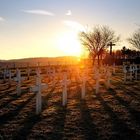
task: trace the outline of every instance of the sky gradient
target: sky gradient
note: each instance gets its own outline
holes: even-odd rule
[[[96,25],[107,25],[115,31],[117,35],[121,35],[121,41],[116,47],[120,47],[125,45],[128,46],[126,39],[139,27],[140,23],[140,0],[0,0],[0,59],[13,59],[17,58],[40,57],[50,57],[70,55],[78,55],[80,45],[77,38],[77,33],[85,27],[87,26],[92,27]]]

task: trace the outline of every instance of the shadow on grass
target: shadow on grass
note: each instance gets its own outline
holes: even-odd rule
[[[52,140],[56,140],[54,139],[58,140],[62,140],[64,136],[64,128],[66,116],[66,107],[63,107],[60,103],[59,107],[57,107],[57,108],[56,114],[58,115],[52,117],[55,117],[53,121],[53,132],[52,132],[48,134],[47,135],[48,139]]]
[[[22,98],[23,95],[27,94],[28,90],[29,92],[28,88],[23,90],[22,91],[20,96],[16,96],[18,95],[16,93],[12,94],[9,94],[8,92],[8,97],[9,95],[11,99],[10,99],[4,103],[0,106],[2,108],[7,106],[13,101],[17,100],[18,98]],[[7,96],[6,94],[5,96]],[[3,98],[4,98],[4,97],[3,96]]]
[[[113,95],[116,100],[120,102],[119,103],[125,107],[129,112],[131,115],[131,119],[132,119],[138,124],[139,124],[140,127],[140,112],[136,110],[131,107],[130,103],[124,100],[120,97],[118,96],[115,90],[111,89],[110,88],[109,93]],[[133,94],[132,90],[130,94],[129,93],[130,96],[133,95]],[[140,101],[139,102],[140,104]]]
[[[39,115],[35,115],[34,113],[30,115],[29,116],[29,117],[24,120],[24,124],[21,124],[24,126],[21,126],[21,128],[15,132],[15,133],[12,138],[13,139],[14,139],[17,140],[15,139],[19,140],[17,139],[22,140],[26,140],[28,135],[33,127],[37,122],[41,121],[41,117]]]
[[[56,94],[52,92],[56,89],[55,88],[54,86],[50,92],[49,92],[45,98],[46,101],[47,99],[47,102],[50,98],[54,98],[55,100],[55,94],[56,96],[60,95],[59,100],[54,102],[53,103],[53,107],[57,108],[56,109],[56,110],[55,114],[52,117],[53,123],[52,121],[51,125],[53,128],[53,132],[46,133],[43,137],[42,135],[42,139],[46,139],[53,140],[57,139],[58,140],[62,140],[64,135],[64,129],[66,114],[66,107],[63,107],[62,104],[61,96],[61,92],[58,93],[57,91],[57,94]],[[43,108],[44,111],[48,106],[48,101]],[[47,118],[43,118],[46,119],[47,121]]]
[[[81,119],[83,123],[81,124],[83,125],[85,138],[89,140],[93,140],[94,138],[94,140],[98,139],[97,130],[96,132],[96,127],[93,122],[95,121],[93,120],[87,105],[85,100],[81,100],[80,108],[81,112]]]
[[[8,123],[6,122],[10,120],[14,117],[17,116],[24,107],[32,100],[35,95],[34,93],[28,100],[20,104],[15,108],[17,109],[12,110],[7,113],[2,115],[1,117],[0,115],[0,125],[1,125],[5,123]]]
[[[140,97],[139,94],[137,92],[135,92],[135,90],[138,91],[140,90],[140,88],[132,87],[132,89],[129,89],[125,87],[128,86],[130,87],[132,85],[122,84],[122,83],[119,83],[117,86],[116,84],[112,84],[117,87],[114,90],[116,89],[117,90],[117,89],[123,90],[124,93],[127,93],[129,95],[137,99],[140,99]],[[113,89],[112,90],[113,90]]]
[[[16,139],[27,139],[29,135],[30,134],[31,134],[31,138],[34,139],[49,139],[56,140],[54,139],[61,140],[63,138],[63,134],[65,121],[66,113],[66,109],[64,106],[63,108],[60,101],[58,102],[57,102],[52,106],[56,106],[56,111],[54,115],[52,116],[52,120],[53,120],[51,124],[52,128],[53,126],[53,131],[51,132],[45,132],[45,130],[42,134],[42,132],[38,134],[34,134],[32,133],[32,129],[34,126],[36,124],[40,122],[44,122],[43,126],[44,125],[51,125],[46,123],[48,118],[41,115],[41,114],[37,116],[38,115],[32,115],[28,117],[28,118],[24,120],[24,124],[23,125],[16,133],[13,138]],[[51,98],[53,98],[50,94],[53,92],[49,92],[45,99],[48,100]],[[48,107],[47,104],[45,104],[42,109],[42,112]]]
[[[81,122],[81,126],[82,126],[85,139],[89,140],[93,140],[94,138],[94,140],[98,139],[98,136],[95,124],[93,123],[94,121],[92,117],[89,109],[87,105],[86,101],[81,99],[80,101],[79,108],[80,106],[81,118],[80,120],[83,122]],[[78,78],[76,82],[77,86],[77,97],[80,98],[81,98],[81,86],[79,86]],[[86,86],[88,86],[88,83],[86,83]]]
[[[101,104],[104,108],[107,113],[110,117],[111,118],[110,121],[112,125],[112,129],[113,133],[111,135],[111,139],[125,139],[129,140],[136,139],[136,140],[140,138],[140,136],[136,134],[136,131],[132,129],[128,128],[128,126],[124,121],[119,118],[118,114],[116,114],[108,104],[106,101],[104,101],[103,97],[100,95],[103,93],[93,93],[95,94],[97,99]],[[124,104],[124,102],[122,101],[120,101],[120,104]],[[91,86],[93,85],[88,84]],[[94,88],[93,91],[95,92]],[[125,105],[127,105],[126,102]]]
[[[15,88],[9,88],[9,89],[1,93],[0,98],[1,99],[7,96],[12,96],[8,93],[10,93],[16,90]]]
[[[112,139],[125,139],[129,140],[133,139],[137,139],[139,138],[138,134],[137,136],[135,130],[133,130],[129,128],[128,127],[126,123],[122,120],[121,121],[115,112],[113,112],[113,110],[111,108],[104,100],[101,96],[99,92],[98,94],[94,94],[98,97],[97,98],[100,102],[104,108],[106,112],[107,112],[111,119],[110,121],[111,121],[113,128],[112,127],[113,131],[114,132],[116,132],[112,135]]]

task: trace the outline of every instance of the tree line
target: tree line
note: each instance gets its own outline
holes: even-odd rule
[[[79,34],[80,41],[82,45],[88,52],[89,56],[92,60],[93,64],[94,64],[96,58],[98,60],[98,64],[101,62],[99,61],[106,57],[108,57],[108,60],[117,59],[132,59],[136,57],[140,57],[140,28],[135,31],[129,38],[127,38],[128,43],[134,48],[133,50],[124,46],[123,46],[121,50],[117,50],[114,52],[112,52],[112,47],[115,47],[116,43],[120,42],[120,36],[118,35],[116,35],[115,31],[110,28],[111,27],[105,26],[96,26],[96,27],[89,29],[85,29],[85,31],[81,31]],[[109,51],[108,53],[108,49],[109,47]]]

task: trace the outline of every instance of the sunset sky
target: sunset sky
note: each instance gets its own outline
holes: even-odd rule
[[[93,27],[96,25],[107,25],[113,29],[117,33],[115,34],[121,35],[121,42],[116,47],[127,45],[126,38],[130,36],[140,25],[140,0],[0,0],[0,59],[13,59],[17,58],[38,57],[50,57],[72,55],[80,55],[80,51],[81,49],[80,44],[78,41],[77,33],[85,28],[86,26]]]

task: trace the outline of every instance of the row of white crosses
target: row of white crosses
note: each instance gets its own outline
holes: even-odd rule
[[[30,87],[30,91],[33,92],[35,92],[36,96],[36,114],[39,114],[41,112],[42,104],[41,95],[41,91],[47,88],[48,87],[47,84],[42,84],[41,81],[40,69],[38,68],[37,67],[36,73],[37,77],[36,75],[36,84],[37,85]],[[16,77],[14,77],[14,79],[17,83],[16,84],[16,90],[17,96],[20,96],[21,94],[21,84],[24,79],[25,81],[25,77],[21,77],[21,73],[19,69],[17,69],[16,72]],[[11,80],[11,72],[10,70],[9,77]]]
[[[36,114],[40,114],[41,112],[42,106],[41,91],[48,88],[48,85],[46,84],[42,84],[41,81],[41,77],[39,69],[37,69],[36,85],[31,87],[30,90],[30,92],[35,92],[36,94]],[[67,74],[65,71],[63,74],[63,80],[61,81],[62,89],[62,105],[65,106],[66,106],[67,102],[67,87],[69,83],[70,85],[70,80],[67,79]],[[82,88],[82,100],[85,96],[85,86],[86,80],[85,75],[83,75]]]
[[[26,79],[23,77],[21,77],[21,73],[19,69],[17,69],[16,72],[16,77],[13,79],[17,82],[16,86],[16,90],[17,96],[20,96],[21,94],[21,82]]]
[[[139,70],[137,65],[135,64],[130,64],[132,65],[127,66],[129,65],[125,65],[123,66],[124,78],[124,82],[126,82],[128,80],[132,81],[134,77],[137,81],[138,77],[138,70]],[[133,75],[134,75],[134,76],[133,77]]]
[[[101,69],[104,75],[106,75],[107,71],[109,67],[108,64],[106,65],[101,65]],[[111,73],[111,70],[114,75],[116,72],[116,64],[114,62],[110,70]]]
[[[14,77],[14,72],[13,72],[9,69],[4,69],[3,72],[3,79],[6,80],[7,76],[10,80],[11,79],[10,76],[13,77]],[[30,78],[31,72],[31,68],[29,66],[26,70],[27,79],[29,80]],[[18,67],[16,70],[16,74],[17,72]]]
[[[62,104],[64,107],[67,103],[67,86],[70,82],[67,78],[67,74],[68,73],[64,72],[63,80],[61,81],[62,89]]]
[[[3,77],[4,83],[7,77],[10,79],[11,79],[11,70],[9,69],[4,69],[3,72]]]
[[[17,95],[20,95],[21,93],[21,74],[19,69],[17,69],[16,72],[16,78],[15,76],[13,80],[17,82],[17,88],[16,86],[17,91],[16,89],[17,92]],[[8,82],[9,86],[11,85],[12,77],[14,76],[14,72],[13,74],[10,69],[4,69],[3,74],[4,83],[7,77],[8,78]]]
[[[36,85],[31,87],[30,86],[30,91],[35,93],[36,95],[36,114],[40,114],[42,109],[42,99],[41,94],[42,90],[47,89],[48,87],[48,85],[44,83],[45,84],[41,83],[41,76],[40,72],[41,73],[39,68],[37,68],[36,73],[37,77],[36,75]],[[62,82],[61,81],[62,87],[62,104],[64,107],[67,103],[67,87],[70,82],[71,81],[67,79],[67,74],[68,73],[64,72],[64,76]],[[85,98],[86,88],[87,75],[86,75],[84,71],[81,78],[78,79],[81,79],[81,98],[83,99]],[[17,85],[17,95],[19,96],[21,93],[21,82],[26,78],[21,77],[21,73],[19,69],[17,69],[17,73],[16,78],[13,79],[16,80],[17,83],[16,87]],[[99,85],[100,87],[99,82],[100,74],[98,69],[95,70],[96,87],[96,93],[100,92],[99,91]],[[109,89],[110,83],[110,75],[111,77],[109,70],[107,73],[108,80],[107,78],[107,86]],[[77,71],[78,73],[79,76],[79,71]],[[54,74],[53,77],[55,77]]]
[[[125,82],[129,79],[131,82],[132,80],[132,71],[128,69],[130,68],[126,65],[123,66],[124,78],[124,82]]]
[[[42,104],[41,94],[42,90],[46,89],[48,87],[47,84],[42,84],[41,81],[40,69],[38,68],[37,67],[36,73],[37,77],[36,75],[36,85],[31,87],[30,86],[30,91],[33,92],[35,92],[36,96],[36,114],[39,114],[41,112]],[[21,72],[18,68],[16,71],[16,77],[14,77],[14,81],[16,81],[16,90],[17,96],[20,96],[21,94],[21,84],[24,79],[25,81],[25,77],[21,77]],[[11,82],[11,72],[9,69],[9,79]],[[28,69],[28,74],[27,76],[31,75],[30,74],[30,69]]]
[[[94,67],[94,73],[95,83],[96,81],[95,86],[95,92],[98,93],[99,93],[100,83],[99,83],[101,76],[101,75],[98,68],[96,67]],[[111,86],[111,77],[112,75],[110,70],[108,66],[104,68],[105,79],[105,83],[108,90]]]
[[[3,72],[3,80],[5,81],[7,77],[9,81],[9,84],[11,84],[12,77],[14,77],[14,73],[11,73],[13,72],[9,69],[4,69]],[[15,76],[14,80],[17,81],[19,80],[15,80],[21,77],[21,73],[19,69],[16,69],[16,78]],[[29,67],[27,70],[27,79],[31,78],[30,77],[30,71],[31,71]],[[20,75],[20,76],[19,77],[19,75]]]
[[[131,66],[130,64],[130,70],[133,75],[134,73],[134,77],[137,81],[138,68],[136,64],[132,64]],[[132,75],[132,77],[133,77],[133,76]]]
[[[66,106],[67,102],[67,87],[70,83],[70,80],[67,79],[67,72],[62,73],[64,74],[63,79],[61,82],[62,88],[62,105],[65,106]],[[83,72],[82,77],[80,79],[82,84],[81,85],[81,98],[84,99],[85,98],[86,88],[86,84],[87,78],[85,72]]]

